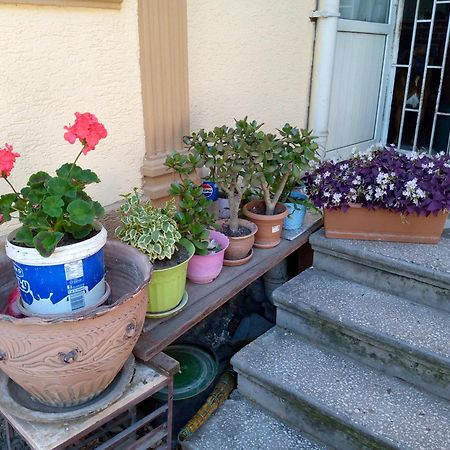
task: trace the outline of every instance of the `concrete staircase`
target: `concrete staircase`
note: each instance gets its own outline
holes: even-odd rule
[[[437,246],[326,239],[322,230],[309,239],[315,253],[314,267],[296,277],[274,292],[274,300],[277,307],[277,326],[235,355],[231,363],[238,374],[239,397],[227,401],[223,407],[183,448],[191,450],[304,449],[415,449],[450,450],[450,239],[445,236]],[[249,440],[249,436],[259,436],[259,440]]]

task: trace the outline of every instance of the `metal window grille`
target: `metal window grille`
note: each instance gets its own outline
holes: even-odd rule
[[[400,150],[425,150],[431,153],[442,151],[450,152],[450,88],[448,81],[450,77],[450,66],[448,59],[450,28],[449,24],[450,6],[450,0],[435,0],[431,3],[424,0],[416,0],[409,52],[407,62],[398,57],[395,66],[396,79],[394,90],[394,95],[403,88],[403,100],[397,106],[397,110],[401,106],[400,124],[388,138],[389,143],[394,142]],[[390,126],[391,130],[394,115],[399,116],[400,111],[391,110]],[[399,71],[406,71],[406,82],[400,82]],[[424,15],[423,11],[425,6],[431,6],[431,11]],[[441,33],[439,45],[436,45],[436,36]],[[397,36],[397,45],[402,45],[401,36]],[[411,1],[405,0],[405,6],[411,6]],[[416,61],[423,60],[423,68]],[[426,104],[424,108],[424,99],[431,99]],[[420,48],[426,51],[419,55]],[[411,85],[415,90],[411,96]],[[438,60],[434,57],[439,53]],[[433,52],[433,58],[429,57]]]

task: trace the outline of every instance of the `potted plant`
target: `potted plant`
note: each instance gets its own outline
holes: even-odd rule
[[[302,228],[308,204],[307,197],[299,188],[295,188],[290,185],[286,186],[285,190],[280,198],[280,202],[284,204],[288,211],[288,215],[284,218],[283,228],[286,230],[298,230]]]
[[[327,237],[336,238],[425,243],[438,243],[450,208],[450,155],[431,155],[412,152],[408,154],[397,152],[393,146],[384,148],[371,148],[367,152],[353,155],[350,159],[339,162],[324,161],[304,178],[308,196],[315,206],[324,209],[325,232]]]
[[[246,217],[257,224],[258,231],[255,237],[255,247],[270,248],[278,245],[280,241],[283,221],[288,214],[286,206],[279,202],[282,194],[288,183],[294,183],[300,180],[303,170],[307,168],[311,162],[317,160],[317,151],[318,147],[311,132],[306,130],[300,130],[287,124],[279,131],[279,135],[264,132],[260,130],[256,133],[256,138],[248,153],[249,171],[255,174],[255,183],[260,189],[263,196],[263,200],[256,200],[248,203],[243,207],[243,212]],[[247,121],[242,121],[241,127],[248,127]],[[262,127],[252,122],[251,127]]]
[[[147,255],[154,267],[152,279],[149,285],[149,294],[148,313],[156,315],[163,313],[168,313],[187,301],[187,295],[185,291],[187,266],[195,251],[194,244],[182,238],[175,219],[176,209],[174,202],[168,202],[161,208],[154,207],[150,200],[143,199],[138,190],[134,189],[131,193],[124,195],[125,201],[120,208],[120,217],[121,225],[116,230],[116,236],[122,241],[133,246]]]
[[[9,178],[15,162],[20,155],[14,152],[12,146],[7,144],[0,151],[0,175],[11,188],[12,192],[0,196],[0,222],[8,222],[15,214],[21,224],[20,228],[12,232],[7,238],[6,253],[13,262],[24,308],[31,314],[51,315],[68,313],[100,304],[106,300],[105,295],[106,290],[103,248],[107,240],[106,231],[98,221],[103,215],[104,211],[101,205],[87,194],[86,186],[100,181],[97,175],[89,169],[84,169],[77,165],[80,156],[94,150],[99,141],[107,136],[106,128],[91,113],[77,114],[73,126],[66,126],[64,137],[71,144],[78,140],[82,144],[82,148],[73,162],[62,165],[53,176],[42,170],[31,175],[26,186],[19,190],[14,188]]]
[[[144,324],[147,301],[147,286],[152,270],[150,262],[142,253],[118,241],[106,242],[106,231],[95,221],[103,215],[103,208],[89,197],[85,190],[87,184],[99,182],[96,174],[77,165],[78,158],[94,149],[98,142],[106,136],[106,130],[93,114],[77,114],[74,125],[66,127],[65,139],[72,144],[79,139],[83,148],[73,163],[64,165],[52,176],[45,172],[38,172],[30,177],[27,185],[19,191],[13,187],[9,178],[18,154],[8,145],[0,150],[0,174],[11,187],[13,193],[0,196],[0,221],[9,221],[16,213],[23,227],[9,235],[6,247],[7,254],[13,258],[13,264],[6,264],[7,257],[0,255],[0,270],[2,281],[0,288],[0,304],[4,304],[14,286],[13,279],[17,279],[26,314],[33,317],[18,318],[0,313],[0,369],[38,401],[46,405],[61,407],[69,407],[82,404],[96,397],[110,385],[128,360],[127,368],[133,365],[132,351]],[[94,308],[99,302],[90,296],[97,293],[100,298],[105,294],[105,265],[107,270],[106,277],[112,288],[112,293],[107,302]]]
[[[252,248],[254,241],[254,236],[257,230],[256,225],[247,220],[239,218],[240,207],[244,192],[250,183],[253,174],[247,170],[249,142],[242,133],[238,134],[237,130],[224,125],[221,127],[217,127],[210,131],[201,130],[183,138],[188,152],[188,163],[194,168],[206,167],[209,171],[209,178],[217,184],[220,190],[224,192],[229,200],[230,218],[223,222],[221,230],[229,239],[230,243],[225,253],[224,265],[239,265],[248,261],[252,255]]]
[[[188,157],[179,153],[174,153],[166,159],[166,166],[175,170],[181,176],[181,182],[171,184],[170,194],[179,196],[179,209],[175,216],[180,234],[195,246],[195,253],[188,265],[187,276],[193,283],[204,284],[211,282],[219,276],[223,266],[224,254],[229,244],[228,238],[223,234],[211,228],[215,228],[215,216],[208,211],[209,202],[203,194],[203,188],[188,178],[194,171],[192,165],[187,164]]]

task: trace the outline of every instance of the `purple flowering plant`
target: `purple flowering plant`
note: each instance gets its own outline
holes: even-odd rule
[[[371,148],[366,152],[353,155],[350,159],[337,162],[327,160],[322,162],[304,176],[304,183],[309,199],[317,208],[348,210],[352,204],[359,204],[369,209],[386,209],[406,214],[416,213],[420,215],[438,214],[441,210],[450,210],[450,156],[442,154],[433,155],[413,152],[406,154],[398,152],[393,146],[382,148]]]

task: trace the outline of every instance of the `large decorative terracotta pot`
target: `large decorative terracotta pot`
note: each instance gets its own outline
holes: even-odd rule
[[[257,225],[258,230],[255,236],[255,241],[254,246],[258,248],[271,248],[276,246],[280,243],[283,224],[284,219],[289,213],[285,205],[281,203],[277,203],[274,215],[265,215],[265,204],[263,200],[257,200],[247,203],[243,208],[243,212],[246,217]]]
[[[370,210],[355,203],[347,211],[324,209],[324,224],[326,237],[332,238],[389,241],[398,242],[434,244],[439,242],[448,215],[448,211],[442,211],[438,215],[420,216],[416,214],[407,214],[381,209]]]
[[[135,249],[117,241],[108,241],[105,247],[105,262],[107,273],[107,281],[111,287],[111,296],[107,303],[88,313],[75,313],[69,316],[46,318],[36,316],[19,319],[0,314],[0,368],[13,380],[42,403],[53,406],[72,406],[81,404],[97,396],[112,382],[123,366],[130,355],[143,327],[147,305],[147,285],[151,276],[152,266],[147,257]],[[5,257],[0,260],[1,271],[0,306],[4,303],[13,285],[14,271]]]

